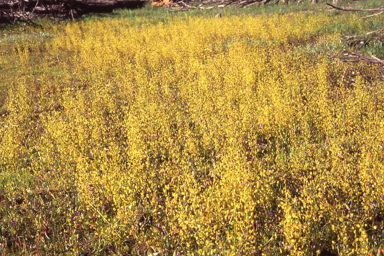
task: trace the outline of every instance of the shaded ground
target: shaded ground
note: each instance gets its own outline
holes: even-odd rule
[[[49,16],[57,18],[71,18],[80,17],[85,14],[94,13],[111,13],[114,9],[121,8],[135,9],[143,7],[146,1],[135,1],[137,0],[130,1],[122,0],[124,1],[108,0],[91,0],[85,1],[69,0],[46,0],[42,1],[36,0],[26,2],[20,1],[0,0],[0,24],[14,23],[18,21],[30,23],[37,17],[44,17]]]

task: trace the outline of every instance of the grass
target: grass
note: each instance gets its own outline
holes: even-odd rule
[[[198,254],[216,254],[225,255],[239,253],[247,248],[239,246],[242,236],[233,236],[227,243],[223,242],[226,248],[222,247],[218,244],[204,245],[205,251],[198,251],[200,247],[196,238],[199,234],[197,227],[189,229],[194,235],[179,244],[175,243],[176,235],[157,235],[161,241],[149,242],[154,239],[150,232],[160,232],[150,224],[156,216],[153,209],[137,208],[142,210],[139,221],[140,231],[139,235],[133,235],[124,229],[116,240],[102,238],[101,231],[108,232],[106,223],[110,224],[110,220],[114,220],[117,206],[112,203],[107,196],[100,192],[100,202],[95,201],[84,207],[85,192],[80,192],[78,177],[74,175],[77,171],[73,162],[66,162],[62,159],[56,159],[57,162],[44,163],[44,157],[55,160],[52,154],[57,154],[59,143],[53,148],[38,148],[38,145],[45,145],[49,147],[50,144],[38,144],[46,138],[40,130],[48,129],[49,121],[47,117],[55,119],[63,108],[67,114],[74,114],[67,109],[73,107],[68,102],[83,99],[89,108],[88,103],[95,101],[95,105],[99,104],[107,109],[116,103],[118,110],[132,111],[129,104],[135,105],[135,101],[126,102],[132,96],[122,89],[117,95],[111,88],[106,94],[96,92],[103,96],[108,95],[115,100],[107,105],[94,96],[92,88],[100,85],[104,86],[119,82],[120,67],[115,67],[114,60],[110,59],[106,53],[100,61],[110,60],[105,66],[110,65],[116,69],[103,69],[104,65],[96,66],[96,71],[88,73],[95,63],[88,67],[80,66],[77,62],[87,66],[86,61],[78,53],[82,51],[64,43],[55,49],[51,48],[57,38],[74,39],[69,36],[79,31],[70,26],[75,26],[91,28],[93,24],[115,24],[115,20],[125,21],[128,27],[106,26],[105,31],[115,31],[111,35],[116,36],[118,30],[129,29],[133,27],[141,27],[143,31],[147,28],[163,23],[167,26],[172,24],[179,16],[183,19],[194,17],[212,18],[212,22],[216,22],[213,18],[218,11],[193,11],[185,13],[171,13],[167,10],[146,5],[142,10],[117,10],[110,16],[89,16],[77,21],[54,24],[46,20],[42,20],[43,28],[37,28],[19,25],[3,28],[0,33],[0,121],[3,125],[11,118],[15,119],[9,124],[14,124],[21,131],[14,136],[24,141],[8,139],[2,141],[10,144],[2,147],[10,149],[1,153],[6,153],[21,150],[24,155],[17,163],[8,162],[3,159],[0,163],[0,214],[2,222],[0,236],[0,253],[8,255],[21,255],[40,254],[49,255],[56,254],[71,255],[75,254],[88,255],[107,255],[112,254],[125,255],[129,254],[148,255],[157,252],[163,255],[174,255],[178,253],[187,255]],[[331,157],[335,158],[332,163],[337,164],[345,160],[345,164],[352,164],[347,161],[363,161],[361,156],[364,149],[359,135],[351,133],[359,139],[338,134],[339,130],[335,130],[333,135],[326,137],[325,132],[320,130],[321,125],[309,122],[321,113],[313,111],[309,114],[305,114],[311,130],[319,129],[316,135],[309,135],[299,147],[293,137],[289,134],[293,131],[287,128],[282,124],[278,131],[270,131],[275,128],[257,128],[258,134],[252,134],[256,129],[249,131],[246,136],[252,136],[257,146],[267,144],[270,148],[261,150],[246,149],[255,153],[254,158],[260,159],[261,170],[266,170],[265,173],[255,174],[255,183],[258,178],[264,180],[267,185],[254,184],[264,189],[265,198],[274,198],[270,195],[276,194],[280,199],[284,197],[283,191],[300,200],[298,189],[307,189],[306,194],[308,198],[317,198],[317,192],[309,186],[301,185],[308,182],[319,187],[314,181],[317,177],[324,177],[333,192],[324,196],[329,201],[329,205],[320,201],[321,207],[329,207],[322,215],[326,215],[326,211],[333,213],[341,218],[337,213],[342,210],[330,207],[339,203],[344,207],[353,208],[348,202],[355,202],[358,207],[364,204],[360,194],[356,192],[359,185],[363,189],[368,189],[362,184],[358,185],[352,178],[359,179],[358,173],[353,173],[351,179],[346,181],[353,190],[352,198],[348,195],[343,194],[348,192],[331,181],[336,178],[326,169],[320,170],[301,166],[291,172],[289,171],[296,159],[300,158],[299,164],[307,163],[305,159],[317,156],[316,160],[327,162]],[[282,58],[295,66],[302,60],[302,66],[291,72],[297,72],[294,76],[289,72],[282,74],[270,72],[275,82],[283,80],[280,76],[295,80],[298,85],[291,90],[292,97],[299,95],[295,91],[302,90],[298,103],[303,103],[302,109],[311,100],[303,98],[318,94],[304,92],[303,82],[315,86],[315,83],[310,75],[311,71],[305,66],[312,66],[314,70],[322,68],[317,61],[325,59],[328,53],[340,53],[343,49],[354,50],[340,37],[345,34],[358,34],[383,27],[383,21],[379,19],[371,19],[360,23],[328,23],[312,32],[311,36],[303,35],[297,37],[293,36],[283,43],[277,38],[272,39],[248,38],[246,43],[251,49],[266,48],[280,53]],[[197,118],[198,111],[193,115],[183,107],[183,102],[172,102],[172,107],[183,110],[174,112],[181,116],[174,117],[174,123],[170,123],[170,138],[175,138],[178,132],[182,133],[184,128],[188,133],[185,137],[190,144],[186,143],[182,145],[190,151],[188,159],[199,159],[195,161],[187,161],[187,154],[183,160],[187,162],[180,164],[186,164],[193,171],[197,181],[196,186],[215,185],[206,173],[219,172],[219,168],[226,168],[224,164],[225,160],[221,160],[219,154],[214,148],[219,148],[223,142],[215,141],[213,148],[209,148],[203,142],[206,135],[200,132],[210,125]],[[299,211],[306,201],[300,202],[301,206],[295,205],[291,206],[286,202],[282,204],[274,199],[265,203],[266,207],[260,205],[256,225],[261,225],[259,240],[253,246],[258,249],[258,253],[269,255],[295,254],[286,247],[287,239],[296,239],[282,234],[280,228],[283,227],[295,235],[299,232],[287,217],[283,220],[283,216],[278,211],[291,212],[294,220]],[[377,90],[383,83],[379,75],[382,70],[365,65],[358,66],[337,63],[334,67],[335,73],[327,70],[330,97],[340,98],[331,102],[335,105],[334,113],[330,111],[330,115],[338,115],[349,114],[346,119],[353,120],[366,120],[364,116],[360,117],[353,117],[353,113],[348,111],[352,107],[343,97],[343,93],[354,100],[357,92],[347,89],[356,84],[354,79],[361,79],[368,85],[372,86],[372,90]],[[224,19],[239,16],[245,18],[251,16],[267,15],[272,16],[277,13],[284,17],[298,13],[305,13],[309,16],[319,15],[325,11],[326,17],[333,18],[342,17],[353,14],[336,11],[329,12],[325,10],[325,6],[320,4],[315,6],[305,3],[300,5],[292,4],[285,6],[277,5],[263,6],[240,10],[230,9],[221,11]],[[311,254],[316,255],[317,252],[324,254],[337,252],[334,246],[339,249],[345,247],[341,239],[337,239],[338,234],[343,234],[344,225],[349,225],[348,221],[335,227],[341,230],[335,233],[333,225],[320,222],[312,225],[315,232],[314,237],[321,237],[326,239],[316,244],[308,237],[308,241],[295,241],[299,243],[315,246]],[[363,220],[357,217],[353,221],[362,226],[368,223],[374,223],[364,232],[356,228],[357,232],[362,235],[356,239],[365,239],[369,235],[369,248],[366,252],[372,253],[383,248],[382,244],[383,234],[382,229],[384,225],[382,218],[383,214],[381,203],[377,200],[375,212],[368,216],[376,214],[379,218]],[[177,176],[164,176],[147,173],[149,182],[138,183],[150,187],[154,191],[142,191],[143,195],[135,195],[138,203],[142,197],[150,197],[152,193],[162,197],[167,193],[172,194],[176,186],[183,183],[176,183]],[[151,98],[154,94],[159,97],[163,94],[157,92],[156,84],[150,84],[153,95],[141,92],[140,87],[136,88],[141,93],[148,98],[143,97],[147,102],[141,106],[147,111],[137,112],[144,116],[152,117],[145,112],[150,110],[153,117],[157,115],[158,119],[153,119],[146,129],[150,131],[163,128],[159,120],[166,117],[161,115],[161,111],[149,107],[154,104],[160,109],[166,109],[161,100],[157,102]],[[246,38],[237,38],[235,31],[231,36],[211,43],[209,51],[219,55],[223,53],[229,59],[236,60],[236,56],[229,56],[233,48],[241,52],[241,47],[236,47]],[[166,151],[167,147],[159,144],[148,145],[148,161],[151,165],[166,163],[172,159]],[[182,88],[175,89],[174,81],[190,81],[176,72],[170,73],[169,80],[165,81],[158,77],[152,68],[148,66],[147,75],[151,74],[155,82],[159,79],[163,83],[168,83],[170,90],[174,90],[174,93],[183,93],[186,98],[190,96],[187,91],[182,92]],[[384,59],[381,39],[373,39],[358,52],[369,55],[373,54]],[[30,108],[25,115],[13,116],[11,111],[12,105],[9,99],[27,100],[29,104],[22,105]],[[99,123],[94,127],[110,127],[106,124],[116,122],[120,117],[107,111],[100,116]],[[380,6],[381,1],[343,1],[343,5],[363,8]],[[238,107],[239,111],[246,105],[241,99],[246,98],[242,92],[234,89],[234,93],[239,93],[224,100],[221,104],[225,107],[225,101],[233,100],[233,105]],[[105,134],[106,140],[101,140],[102,148],[113,147],[108,140],[108,134],[113,134],[124,140],[115,130],[111,129],[106,131],[98,131]],[[228,229],[221,234],[234,233],[240,227],[245,228],[239,221],[238,226],[224,225],[221,229]],[[132,130],[129,135],[131,140],[141,145],[141,141],[135,139],[133,135],[143,132],[133,130],[135,120],[125,119],[130,123]],[[230,117],[221,115],[213,110],[210,114],[217,119],[213,123],[225,122]],[[17,98],[18,92],[24,86],[30,93],[30,98]],[[282,67],[266,61],[265,72]],[[282,174],[273,167],[273,163],[279,163],[286,172]],[[128,160],[122,162],[123,168],[130,168],[128,164],[130,155],[124,155]],[[237,179],[241,174],[226,177],[222,172],[222,179]],[[129,77],[131,71],[128,67],[120,77]],[[82,120],[80,114],[71,116],[70,118],[80,118],[75,122],[86,122],[86,119]],[[265,97],[265,106],[277,99]],[[183,195],[187,197],[192,192],[200,193],[197,187]],[[130,53],[125,52],[121,54],[128,63]],[[284,191],[284,185],[289,182],[295,185]],[[335,194],[342,194],[344,202],[339,202]],[[226,222],[230,223],[234,215],[227,214]],[[193,76],[199,76],[195,73],[189,73],[181,66],[181,71]],[[334,155],[330,156],[331,153],[344,152],[346,156]],[[366,114],[371,112],[358,109],[355,112]],[[207,100],[200,106],[210,106],[211,102]],[[109,182],[105,182],[99,189],[106,189]],[[229,66],[226,68],[233,68],[232,72],[237,74],[236,66]],[[351,129],[367,131],[357,125]],[[77,137],[68,137],[67,141],[77,141]],[[273,147],[279,147],[283,150],[278,152],[271,149]],[[372,96],[362,88],[360,93],[366,93],[367,97]],[[231,83],[236,85],[238,77],[234,77]],[[354,14],[353,18],[364,16],[366,14]],[[240,192],[233,197],[240,198],[244,194]],[[205,95],[201,93],[201,99],[210,94],[208,90]],[[214,101],[221,102],[224,98],[217,97]],[[205,109],[201,108],[200,113],[210,113]],[[303,140],[302,135],[298,132],[295,136]],[[39,110],[39,106],[48,106],[47,109]],[[336,37],[341,39],[329,41],[325,40]],[[304,77],[300,77],[299,70],[303,70]],[[296,127],[300,127],[300,120],[296,120]],[[89,41],[94,44],[98,43],[98,36],[94,41]],[[211,79],[209,75],[200,77],[207,79]],[[61,102],[66,102],[66,106],[59,106]],[[358,210],[354,212],[355,216],[360,216]],[[374,225],[379,227],[378,231],[373,230]],[[353,245],[355,241],[349,241],[347,245]],[[293,49],[286,52],[280,48]],[[240,163],[229,159],[228,165],[232,161],[236,164]],[[271,132],[275,132],[273,137],[268,137]],[[13,149],[16,144],[22,149]],[[104,177],[101,171],[96,176]],[[150,182],[160,187],[151,187]],[[162,177],[169,178],[168,184]],[[105,42],[108,47],[113,44],[109,42]],[[269,77],[261,77],[267,82]],[[345,110],[338,114],[335,110]],[[169,183],[175,179],[176,185]],[[163,226],[167,223],[159,219]],[[103,159],[104,155],[94,156]],[[252,200],[262,200],[262,198],[256,199],[252,196]],[[363,99],[359,99],[365,104],[368,103]],[[88,32],[94,36],[97,32]],[[89,55],[89,60],[93,60],[93,56]],[[90,85],[91,89],[87,88],[88,80]],[[212,193],[212,199],[218,196]],[[219,124],[216,131],[221,131]],[[304,213],[301,218],[308,218]],[[63,128],[65,134],[70,132]],[[379,152],[374,156],[380,158]],[[180,46],[181,50],[189,50]],[[224,73],[217,77],[225,77]],[[358,78],[355,73],[362,74]],[[271,107],[269,111],[275,115]],[[352,229],[345,231],[354,233]],[[283,121],[285,116],[279,116]],[[230,131],[224,137],[229,137]],[[316,174],[316,171],[321,171],[321,174]],[[206,237],[207,242],[212,237]],[[46,126],[40,127],[41,122]],[[71,158],[70,152],[66,157]],[[161,60],[154,59],[154,63]],[[38,132],[31,132],[32,128]],[[90,38],[81,38],[85,41]],[[117,119],[108,119],[110,116]],[[65,180],[64,184],[58,181]],[[350,255],[354,253],[351,248]],[[38,163],[45,168],[40,168]],[[161,218],[166,219],[166,214]],[[336,241],[336,246],[331,242]],[[141,30],[134,32],[139,34]],[[170,57],[164,53],[167,59]],[[171,72],[164,69],[163,72]],[[85,94],[79,94],[83,90]],[[212,133],[209,137],[215,137]],[[137,148],[138,153],[142,149]],[[312,176],[312,180],[306,178]],[[370,190],[364,192],[370,194]],[[187,225],[195,225],[191,222]],[[222,241],[227,240],[223,236]],[[227,62],[222,60],[223,65]],[[99,166],[100,170],[105,167]],[[210,203],[215,205],[214,200]],[[359,246],[363,247],[362,241]],[[185,248],[188,244],[190,249]],[[12,103],[17,105],[23,103]],[[235,153],[232,157],[236,159]],[[198,224],[203,226],[204,222]],[[334,33],[334,37],[329,36]],[[97,55],[97,51],[92,53]],[[84,125],[84,129],[89,127]],[[33,142],[37,144],[27,144]],[[77,145],[73,145],[74,150]],[[64,167],[59,166],[64,163]],[[165,192],[155,192],[160,190]],[[211,223],[213,227],[216,223]],[[312,221],[309,217],[308,222]],[[268,177],[272,175],[273,179]],[[349,235],[348,239],[353,236]],[[269,90],[273,90],[272,86]],[[154,128],[157,124],[158,128]],[[295,126],[287,126],[291,128]],[[231,132],[235,133],[235,129]]]

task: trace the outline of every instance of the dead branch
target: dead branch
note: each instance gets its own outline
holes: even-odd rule
[[[368,63],[379,64],[384,65],[384,60],[382,60],[374,56],[371,56],[371,58],[355,53],[347,52],[349,51],[344,51],[345,55],[346,56],[338,56],[330,54],[329,56],[332,58],[336,58],[341,60],[345,62],[364,62]]]
[[[231,7],[232,8],[247,8],[254,5],[267,4],[273,0],[188,0],[181,0],[173,3],[169,6],[172,11],[185,11],[193,9],[209,10],[214,9],[227,8]],[[285,0],[284,3],[289,1]],[[163,6],[167,6],[166,4]]]
[[[343,36],[344,38],[348,40],[351,39],[360,37],[365,36],[366,36],[377,33],[384,30],[384,28],[377,30],[362,34],[349,36]]]
[[[367,12],[374,11],[384,11],[384,8],[380,8],[368,9],[358,9],[342,8],[338,7],[326,2],[324,3],[329,6],[330,6],[335,9],[342,11],[350,11],[354,12],[363,11]]]
[[[37,6],[38,6],[39,2],[39,0],[37,0],[36,3],[36,4],[31,13],[32,16],[34,12],[35,11]]]
[[[357,18],[351,21],[354,21],[367,18],[379,15],[384,13],[384,11],[374,14],[362,17],[358,18]]]
[[[355,53],[347,52],[349,51],[344,51],[344,56],[338,56],[329,54],[330,58],[336,58],[341,60],[345,62],[364,62],[368,63],[384,65],[384,60],[378,58],[374,56],[368,57]],[[362,9],[341,8],[325,2],[326,5],[330,6],[334,9],[342,11],[356,12],[360,12],[364,11],[369,12],[376,11],[380,11],[377,13],[359,18],[354,20],[363,19],[379,15],[384,13],[384,8]],[[380,32],[384,30],[384,28],[377,30],[373,31],[362,34],[349,36],[344,36],[345,39],[349,40],[371,35]],[[350,46],[358,44],[360,45],[356,48],[359,50],[370,40],[367,38],[364,39],[359,39],[349,43]]]

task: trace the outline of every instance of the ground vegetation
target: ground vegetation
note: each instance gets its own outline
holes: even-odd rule
[[[331,255],[378,255],[383,250],[384,210],[383,206],[384,106],[383,70],[380,64],[341,61],[329,58],[329,54],[341,55],[345,49],[366,56],[384,58],[380,38],[374,38],[363,46],[349,45],[342,35],[357,35],[382,28],[383,22],[379,15],[366,19],[358,19],[368,14],[324,10],[325,6],[308,3],[300,5],[254,6],[244,10],[223,10],[219,19],[214,18],[216,11],[197,10],[184,13],[173,13],[147,5],[142,10],[119,10],[109,17],[95,15],[57,24],[39,19],[40,26],[17,24],[1,29],[0,45],[0,254],[9,255],[35,254],[40,255]],[[352,8],[368,8],[378,6],[376,1],[346,2]]]

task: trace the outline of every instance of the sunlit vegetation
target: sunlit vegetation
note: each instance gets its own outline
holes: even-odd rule
[[[174,17],[155,24],[146,19],[136,19],[135,23],[123,19],[97,20],[52,27],[49,32],[54,36],[42,47],[49,50],[37,73],[30,72],[30,65],[36,61],[35,51],[45,52],[23,44],[10,52],[19,65],[19,74],[4,95],[0,121],[0,253],[15,253],[93,255],[117,254],[150,255],[157,252],[161,255],[297,255],[376,255],[382,248],[384,220],[384,172],[384,88],[379,67],[361,63],[344,63],[328,58],[327,54],[340,50],[342,30],[335,28],[335,24],[343,24],[357,32],[364,31],[364,20],[352,22],[352,16],[292,13],[283,15],[228,17],[217,19],[198,17]]]

